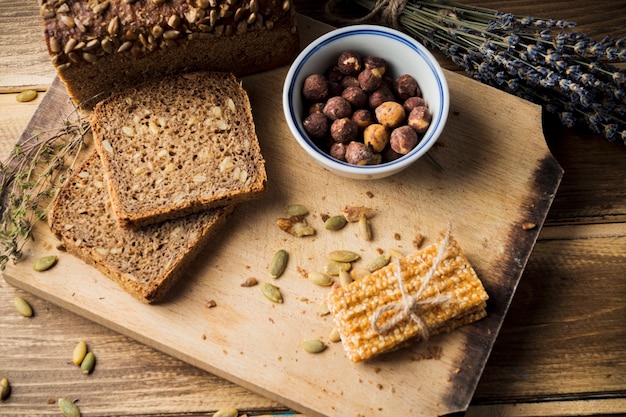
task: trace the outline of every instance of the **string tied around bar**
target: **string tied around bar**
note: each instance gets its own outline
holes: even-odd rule
[[[449,297],[438,294],[432,297],[426,299],[420,300],[422,294],[433,278],[437,270],[447,251],[450,238],[450,226],[447,231],[441,243],[438,248],[437,254],[430,268],[422,281],[420,286],[414,295],[409,295],[404,284],[400,259],[397,259],[394,265],[395,269],[394,275],[397,280],[402,296],[400,302],[388,304],[381,307],[375,311],[371,318],[371,325],[375,332],[379,334],[383,334],[388,332],[397,326],[401,322],[409,318],[417,324],[419,328],[419,333],[422,339],[429,339],[429,334],[428,329],[419,313],[423,309],[428,306],[440,305],[450,301]],[[382,315],[388,312],[394,313],[389,320],[383,325],[378,324]]]

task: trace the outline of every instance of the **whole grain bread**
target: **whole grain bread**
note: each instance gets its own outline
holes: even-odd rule
[[[136,230],[127,230],[120,228],[111,208],[100,159],[94,151],[66,182],[57,194],[48,215],[48,222],[51,228],[60,238],[67,251],[99,269],[102,273],[118,283],[129,294],[145,303],[159,302],[181,276],[184,270],[234,210],[231,206],[219,208]]]
[[[94,142],[101,158],[115,214],[122,227],[136,227],[156,223],[214,207],[233,204],[259,197],[265,191],[267,180],[264,161],[258,141],[247,94],[233,75],[224,73],[198,72],[153,81],[110,97],[97,105],[91,115]]]
[[[152,79],[184,72],[204,70],[232,72],[239,76],[249,73],[263,71],[291,63],[299,50],[299,41],[294,12],[291,0],[246,0],[242,1],[222,0],[145,0],[123,1],[95,0],[66,0],[56,2],[40,1],[47,48],[59,75],[75,103],[90,109],[98,101],[110,94]]]

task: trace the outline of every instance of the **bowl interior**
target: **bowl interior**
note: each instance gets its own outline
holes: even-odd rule
[[[344,171],[348,173],[361,173],[365,170],[371,175],[387,172],[393,173],[403,168],[428,151],[436,140],[445,124],[449,106],[448,89],[444,74],[437,62],[427,49],[410,37],[396,30],[374,25],[358,25],[335,30],[317,39],[303,50],[291,66],[286,79],[283,99],[287,121],[295,137],[316,160],[331,169]],[[430,127],[422,136],[420,143],[408,154],[394,161],[378,165],[356,166],[334,159],[318,148],[309,138],[303,126],[305,104],[301,94],[303,83],[306,77],[315,73],[324,73],[331,65],[335,64],[340,53],[346,50],[351,50],[363,56],[371,55],[385,59],[389,63],[390,75],[394,78],[403,74],[410,74],[417,80],[423,95],[432,114],[432,121]]]

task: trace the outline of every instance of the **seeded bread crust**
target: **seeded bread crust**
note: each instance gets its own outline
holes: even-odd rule
[[[248,96],[232,74],[200,72],[154,81],[113,96],[97,104],[91,116],[94,142],[102,161],[114,212],[121,226],[126,228],[144,226],[215,207],[243,202],[260,196],[265,192],[267,180],[264,161],[256,134]]]
[[[155,303],[161,300],[179,279],[187,266],[206,245],[214,234],[225,222],[234,209],[230,206],[216,209],[132,231],[120,228],[112,212],[99,157],[94,151],[60,189],[49,211],[48,222],[52,230],[61,240],[67,251],[95,267],[108,277],[115,281],[128,293],[144,303]]]
[[[40,2],[47,48],[59,75],[75,103],[90,109],[98,101],[110,94],[152,79],[179,73],[203,70],[231,72],[238,76],[267,70],[291,63],[299,50],[299,38],[295,20],[295,12],[290,0],[82,0],[45,1]]]

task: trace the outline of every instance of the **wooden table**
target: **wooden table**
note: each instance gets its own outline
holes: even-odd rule
[[[583,131],[561,128],[548,116],[544,120],[545,140],[565,172],[562,182],[474,396],[466,416],[525,416],[626,415],[626,149]],[[0,285],[0,378],[8,376],[14,389],[10,400],[0,404],[0,414],[23,415],[59,415],[57,406],[49,403],[61,396],[89,399],[93,407],[89,415],[114,415],[145,416],[209,415],[221,407],[234,406],[250,415],[291,413],[286,407],[170,357],[15,288],[1,280]],[[0,156],[4,159],[26,125],[55,74],[45,51],[36,2],[22,3],[0,0]],[[520,1],[512,3],[475,0],[468,3],[529,15],[575,20],[580,30],[597,39],[607,35],[624,36],[626,1]],[[107,364],[106,369],[84,378],[66,366],[71,356],[65,341],[86,338]],[[28,320],[16,314],[11,303],[16,294],[28,299],[38,312],[36,317]],[[322,20],[321,1],[296,2],[300,13]],[[29,103],[17,103],[14,94],[28,87],[40,90],[39,99]],[[451,64],[442,59],[445,68],[452,69]]]

